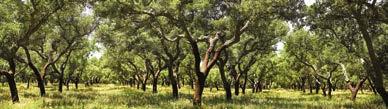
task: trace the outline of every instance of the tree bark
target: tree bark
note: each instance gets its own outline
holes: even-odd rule
[[[232,100],[232,96],[231,91],[230,84],[227,79],[225,73],[224,66],[225,68],[224,64],[225,65],[224,63],[219,63],[218,66],[222,82],[223,82],[223,87],[225,91],[226,96],[225,96],[227,101],[231,101]]]
[[[332,96],[332,85],[330,79],[331,78],[327,79],[328,88],[327,86],[328,93],[328,97],[331,98]]]
[[[15,79],[14,75],[16,74],[16,65],[14,60],[12,59],[10,60],[8,60],[8,62],[11,72],[1,71],[0,70],[0,74],[5,74],[5,75],[7,79],[11,94],[11,98],[13,103],[15,103],[19,102],[18,90],[17,89],[16,83],[14,77]]]
[[[358,82],[355,87],[354,87],[350,81],[347,81],[347,85],[352,94],[351,95],[351,100],[354,101],[356,100],[356,97],[358,92],[362,87],[362,86],[366,80],[368,78],[364,78]]]
[[[157,89],[157,85],[158,81],[157,79],[153,79],[153,86],[152,90],[154,90],[152,92],[154,93],[158,93]]]
[[[72,77],[69,76],[65,83],[66,85],[66,89],[69,90],[69,86],[71,79],[70,78]]]
[[[306,77],[301,77],[301,89],[303,93],[307,92],[305,91],[305,87]]]
[[[37,68],[32,62],[29,51],[26,47],[23,47],[25,51],[26,57],[27,55],[28,66],[33,70],[34,74],[36,77],[38,84],[38,86],[40,90],[40,96],[45,96],[46,92],[45,91],[45,86],[43,76],[42,76]]]
[[[194,94],[194,98],[193,105],[198,106],[202,105],[201,104],[201,99],[204,87],[205,87],[205,83],[206,77],[203,73],[202,75],[197,75],[198,77],[195,82],[194,89],[195,90]]]
[[[260,79],[257,86],[258,88],[257,87],[256,92],[259,91],[257,92],[262,92],[263,87]]]
[[[323,82],[322,88],[321,86],[323,96],[327,96],[326,90],[326,86]]]
[[[234,82],[235,94],[237,97],[239,94],[240,84],[240,80],[238,79],[237,78]]]
[[[382,69],[376,54],[373,46],[373,42],[371,38],[367,29],[367,25],[365,19],[364,20],[361,16],[357,16],[357,21],[360,27],[360,30],[365,41],[369,56],[371,63],[372,63],[373,71],[370,76],[371,77],[374,84],[374,86],[376,90],[379,94],[383,100],[386,106],[388,107],[388,94],[383,84],[384,84],[383,79],[384,76],[383,75]]]
[[[315,91],[316,89],[315,93],[318,94],[320,89],[320,83],[316,81],[315,82]]]
[[[245,94],[246,85],[247,83],[248,77],[247,73],[249,72],[244,72],[244,81],[241,88],[242,90],[242,94]]]
[[[5,75],[7,79],[11,94],[11,98],[13,103],[15,103],[19,102],[18,91],[16,85],[16,83],[14,79],[14,75],[12,74],[8,74],[10,73],[6,72]]]
[[[75,86],[75,88],[78,89],[78,84],[80,80],[79,81],[79,77],[76,77],[75,82],[74,80]]]
[[[146,83],[144,81],[142,84],[142,87],[141,87],[144,92],[146,91]]]
[[[373,85],[373,84],[370,79],[370,78],[367,79],[369,83],[369,85],[371,89],[374,93],[375,94],[377,94],[377,92]]]
[[[173,98],[177,99],[178,97],[179,99],[178,92],[178,88],[176,78],[175,78],[172,64],[171,62],[170,65],[168,67],[168,74],[170,81],[172,89],[172,92]]]
[[[53,64],[52,67],[53,68],[55,72],[59,74],[58,83],[58,90],[61,94],[63,91],[64,77],[64,73],[59,71],[56,66],[56,65]]]

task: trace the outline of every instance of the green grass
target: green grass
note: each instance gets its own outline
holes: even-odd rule
[[[30,87],[30,89],[26,89],[24,84],[18,86],[20,101],[20,103],[12,104],[7,86],[0,86],[0,109],[35,109],[40,108],[81,109],[116,109],[139,108],[166,108],[170,109],[175,108],[194,108],[191,101],[193,90],[188,87],[185,87],[179,90],[180,98],[176,100],[171,98],[171,91],[170,87],[163,87],[159,86],[159,93],[155,94],[151,93],[151,86],[148,87],[146,92],[127,86],[111,85],[96,85],[89,87],[80,86],[78,90],[74,90],[72,86],[70,90],[66,90],[62,93],[56,92],[56,86],[48,85],[46,89],[47,93],[47,97],[39,97],[39,91],[37,87]],[[247,90],[247,94],[238,96],[233,96],[233,101],[229,102],[224,100],[224,92],[221,90],[217,92],[214,88],[211,92],[207,87],[204,92],[202,108],[218,108],[216,109],[234,108],[241,109],[246,108],[250,109],[265,108],[265,109],[272,108],[276,109],[281,108],[287,109],[292,108],[331,108],[335,109],[348,108],[371,109],[383,109],[384,106],[380,97],[370,92],[359,93],[356,103],[349,100],[350,92],[346,90],[340,91],[335,91],[333,97],[330,99],[319,94],[306,94],[299,91],[280,89],[264,90],[264,92],[252,94],[250,89]]]

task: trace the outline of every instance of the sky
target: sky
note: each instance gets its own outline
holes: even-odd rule
[[[308,6],[313,5],[311,4],[315,3],[316,0],[304,0],[305,4]]]

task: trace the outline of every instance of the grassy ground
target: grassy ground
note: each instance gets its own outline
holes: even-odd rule
[[[30,87],[30,89],[26,89],[25,86],[18,86],[21,103],[13,104],[10,100],[8,88],[7,86],[0,86],[0,109],[26,109],[49,108],[67,108],[74,109],[81,108],[114,109],[141,108],[194,108],[191,101],[193,89],[192,91],[189,87],[180,88],[180,99],[176,100],[171,98],[170,89],[169,87],[159,87],[159,94],[152,94],[149,86],[146,93],[139,90],[126,86],[106,85],[97,85],[90,87],[85,87],[81,84],[80,89],[76,90],[71,87],[70,91],[65,90],[62,94],[57,92],[55,87],[49,85],[47,88],[47,97],[39,97],[39,91],[37,87]],[[286,90],[282,89],[265,90],[264,92],[252,94],[250,89],[247,94],[239,96],[233,96],[233,102],[228,102],[224,100],[224,93],[221,89],[220,91],[205,89],[203,100],[203,108],[246,108],[250,109],[265,108],[288,108],[336,108],[334,109],[347,108],[374,109],[380,109],[384,108],[382,101],[378,96],[370,92],[359,93],[356,103],[349,100],[350,92],[346,91],[338,91],[334,92],[333,98],[330,99],[319,94],[305,94],[299,91]]]

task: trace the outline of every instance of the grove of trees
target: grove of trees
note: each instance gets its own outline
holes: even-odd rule
[[[36,84],[42,97],[46,96],[46,85],[57,84],[57,90],[61,93],[74,84],[77,89],[81,83],[87,87],[97,84],[118,84],[133,87],[143,91],[147,91],[147,84],[151,86],[153,93],[158,93],[158,86],[167,86],[171,88],[171,99],[178,99],[181,87],[189,86],[193,91],[192,104],[198,106],[202,104],[202,96],[205,88],[225,91],[225,99],[233,102],[233,96],[249,93],[260,93],[264,90],[279,88],[300,90],[304,93],[319,94],[329,98],[336,97],[331,94],[339,89],[350,90],[350,99],[355,101],[359,90],[370,90],[379,95],[386,106],[388,106],[388,94],[387,90],[388,70],[388,2],[384,0],[316,0],[312,5],[306,5],[303,0],[0,0],[0,80],[8,83],[9,90],[13,103],[19,102],[17,84],[26,83],[27,88]]]

